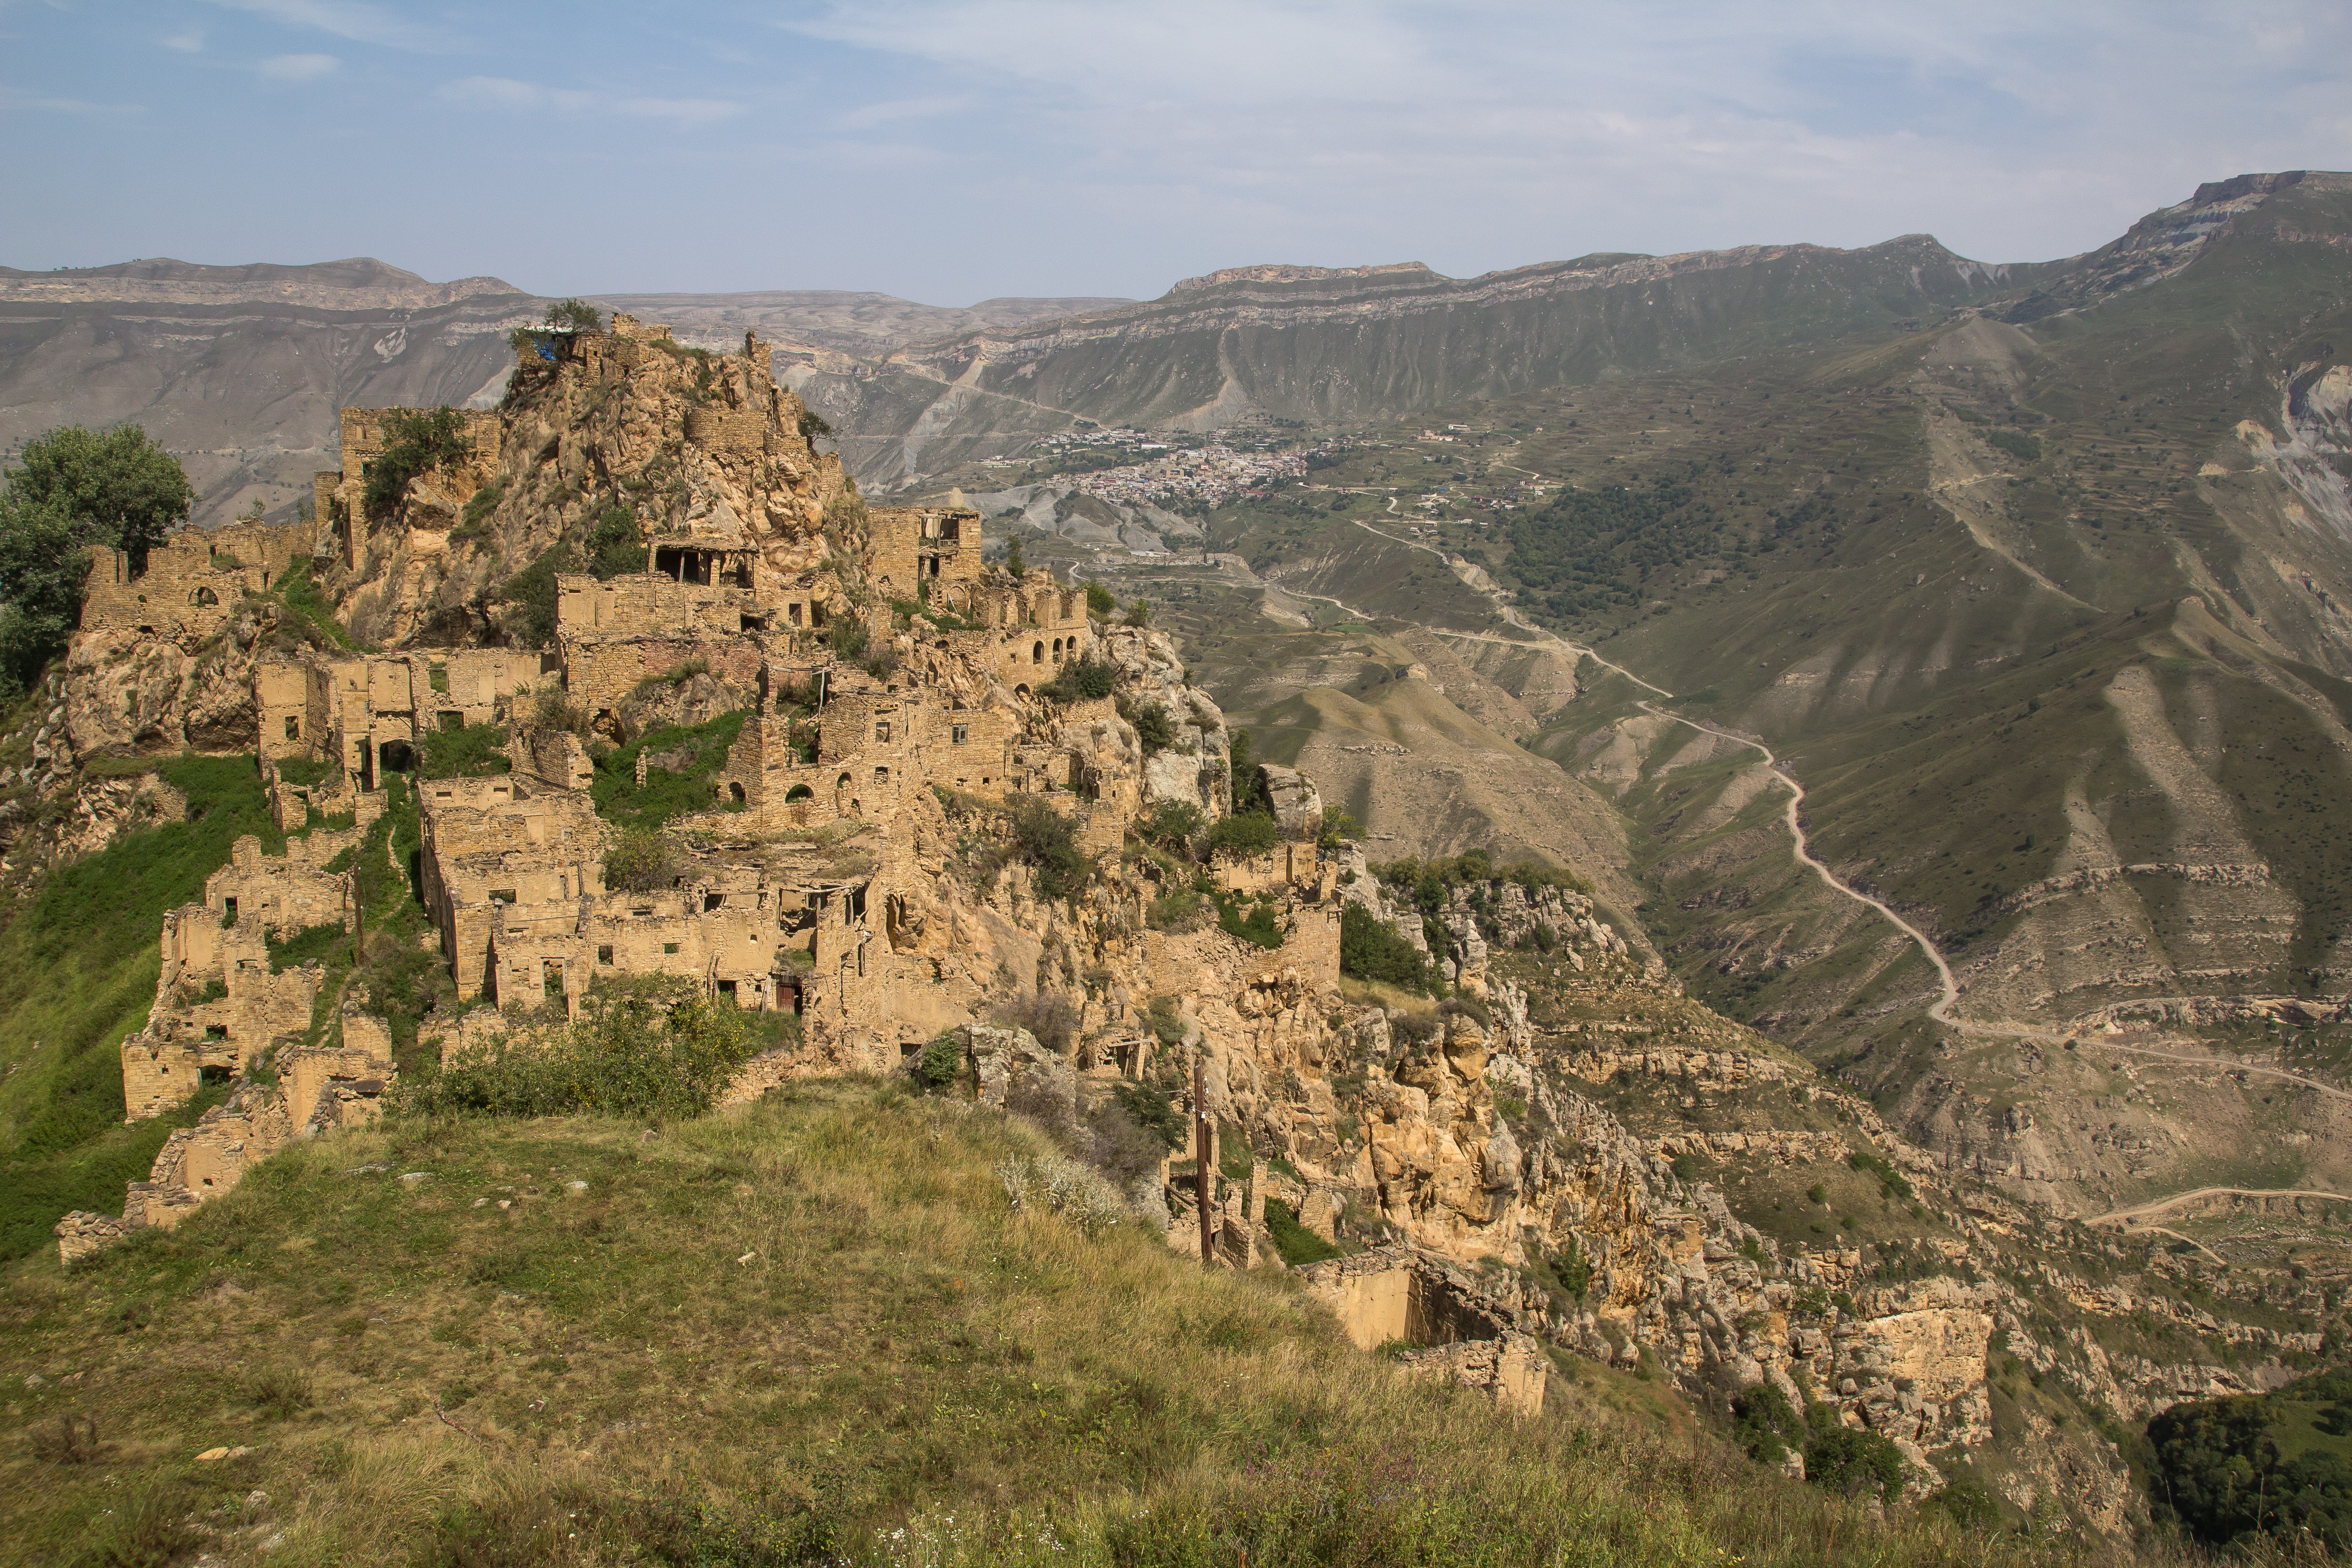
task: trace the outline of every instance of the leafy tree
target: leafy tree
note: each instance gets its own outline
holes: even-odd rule
[[[683,859],[675,841],[657,830],[635,829],[624,832],[607,852],[604,862],[606,886],[636,893],[669,887],[682,869]]]
[[[1051,681],[1036,689],[1039,695],[1051,700],[1066,702],[1097,699],[1111,695],[1116,686],[1118,668],[1113,663],[1090,657],[1065,664]]]
[[[616,503],[605,506],[592,524],[586,542],[586,570],[600,582],[619,575],[641,573],[646,569],[646,551],[637,518],[626,508]]]
[[[550,307],[544,318],[550,327],[584,332],[594,332],[603,330],[602,311],[593,304],[577,298],[568,298]]]
[[[194,491],[178,460],[137,426],[126,425],[100,434],[74,425],[53,429],[29,442],[20,455],[20,466],[5,473],[9,496],[19,504],[53,509],[71,523],[79,542],[118,548],[131,555],[134,570],[143,569],[147,552],[162,543],[170,530],[187,519]]]
[[[1198,805],[1184,801],[1164,800],[1157,805],[1138,822],[1137,833],[1147,841],[1182,850],[1203,826],[1203,814]]]
[[[1812,1484],[1853,1497],[1875,1497],[1891,1502],[1900,1497],[1903,1484],[1903,1458],[1892,1441],[1882,1435],[1841,1425],[1832,1407],[1819,1405],[1807,1414],[1812,1433],[1804,1448],[1807,1480]]]
[[[1175,740],[1175,725],[1165,705],[1158,703],[1132,703],[1122,698],[1118,704],[1118,711],[1136,730],[1144,754],[1149,757],[1169,748]]]
[[[1230,783],[1233,813],[1236,815],[1258,815],[1272,818],[1273,811],[1270,792],[1261,765],[1254,756],[1250,735],[1246,730],[1234,730],[1231,738]]]
[[[804,407],[798,417],[796,427],[803,440],[811,441],[834,435],[833,428],[826,420],[814,410]]]
[[[1270,849],[1281,841],[1281,827],[1270,815],[1245,814],[1228,816],[1218,820],[1202,837],[1200,847],[1201,858],[1205,859],[1219,850],[1228,850],[1244,855],[1255,855]]]
[[[1319,848],[1328,853],[1337,850],[1342,843],[1359,838],[1362,830],[1360,825],[1343,806],[1330,805],[1325,808],[1318,841]]]
[[[1360,904],[1349,903],[1341,910],[1340,965],[1343,974],[1395,984],[1417,993],[1428,989],[1430,967],[1423,953]]]
[[[1009,537],[1004,568],[1016,579],[1024,577],[1026,572],[1025,561],[1023,552],[1021,542],[1017,536]]]
[[[20,467],[5,470],[0,499],[0,696],[13,696],[29,685],[78,626],[90,545],[122,549],[142,570],[147,554],[190,510],[194,492],[178,461],[134,426],[100,433],[71,426],[52,430],[26,444]]]
[[[1093,863],[1077,847],[1068,820],[1042,801],[1025,798],[1016,801],[1011,810],[1013,847],[1018,855],[1036,868],[1038,891],[1048,898],[1063,898],[1078,892],[1093,871]]]
[[[45,664],[61,651],[78,622],[88,559],[71,519],[53,504],[23,501],[13,489],[0,497],[0,699],[13,699],[37,679]]]
[[[388,517],[399,505],[413,480],[430,469],[462,462],[472,451],[461,413],[446,405],[427,411],[388,411],[381,426],[385,443],[378,455],[364,465],[363,507],[369,517]]]
[[[1150,623],[1150,607],[1147,599],[1139,596],[1130,605],[1125,617],[1125,625],[1135,627],[1148,627]]]
[[[1089,614],[1097,618],[1107,619],[1117,611],[1117,599],[1112,592],[1099,583],[1089,580],[1084,584]]]

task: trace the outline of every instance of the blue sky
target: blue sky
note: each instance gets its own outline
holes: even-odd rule
[[[1792,239],[1855,246],[1921,230],[1980,260],[2034,260],[2088,249],[2204,181],[2248,170],[2352,165],[2352,6],[2336,4],[1683,4],[1080,3],[1076,0],[892,0],[466,5],[337,0],[0,0],[0,264],[36,268],[163,256],[221,263],[372,255],[436,279],[493,273],[535,292],[866,288],[950,305],[1003,294],[1155,296],[1177,279],[1241,263],[1423,261],[1455,276],[1597,251],[1672,251]]]

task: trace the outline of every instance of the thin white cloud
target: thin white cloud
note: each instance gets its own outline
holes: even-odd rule
[[[592,94],[550,89],[541,85],[508,78],[475,76],[446,83],[436,94],[444,100],[462,106],[520,111],[543,110],[581,110],[593,105]]]
[[[732,118],[743,112],[744,105],[731,100],[699,99],[672,99],[638,97],[620,100],[612,106],[620,112],[636,118],[667,121],[680,127],[704,126]]]
[[[457,47],[457,40],[441,28],[419,24],[365,0],[211,0],[215,5],[260,16],[289,26],[317,30],[354,42],[422,52],[446,52]]]
[[[190,28],[180,33],[159,40],[163,47],[173,51],[190,54],[202,52],[205,47],[205,34],[201,29]]]
[[[135,115],[145,112],[144,105],[101,102],[36,93],[10,87],[0,87],[0,110],[17,110],[94,117]]]
[[[257,68],[261,75],[272,79],[293,82],[310,81],[336,71],[341,63],[337,57],[326,54],[308,53],[278,56],[266,59]]]
[[[447,83],[436,92],[443,100],[467,107],[520,112],[545,111],[577,114],[599,110],[637,119],[665,121],[681,128],[701,127],[732,118],[745,111],[742,103],[724,100],[637,97],[614,98],[577,89],[558,89],[509,78],[476,76]]]
[[[863,130],[901,121],[930,119],[958,112],[970,107],[972,100],[964,95],[899,100],[873,103],[847,112],[839,117],[837,123],[846,130]]]

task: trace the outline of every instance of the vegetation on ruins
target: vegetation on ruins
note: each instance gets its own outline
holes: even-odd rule
[[[188,818],[124,834],[96,854],[58,866],[0,931],[0,1047],[8,1053],[0,1088],[0,1258],[14,1258],[50,1244],[48,1228],[68,1208],[119,1206],[125,1182],[143,1179],[165,1136],[218,1099],[217,1090],[163,1120],[127,1127],[118,1045],[144,1023],[161,964],[154,935],[166,910],[201,897],[206,877],[226,860],[236,837],[255,833],[268,846],[281,846],[252,757],[159,759],[153,772],[188,799]]]
[[[1007,810],[1012,853],[1035,868],[1037,891],[1045,898],[1063,899],[1076,894],[1092,876],[1095,863],[1077,847],[1069,819],[1043,801],[1025,796],[1013,798]]]
[[[418,775],[425,780],[494,776],[510,772],[513,764],[506,752],[510,735],[506,725],[467,724],[454,730],[436,730],[424,734],[418,747]]]
[[[396,1091],[401,1108],[414,1114],[537,1117],[586,1112],[667,1121],[708,1111],[737,1067],[772,1044],[759,1015],[739,1009],[731,998],[715,997],[695,978],[660,974],[596,977],[579,1002],[576,1016],[562,1025],[515,1030],[476,1045],[448,1048],[438,1071]]]
[[[684,868],[684,856],[673,837],[656,829],[625,829],[607,851],[603,864],[606,887],[641,892],[671,886]]]
[[[507,621],[507,633],[522,646],[542,647],[552,642],[556,625],[557,576],[583,573],[601,581],[646,569],[641,526],[634,510],[615,500],[597,510],[583,530],[574,525],[522,569],[499,584],[497,595],[511,606]]]
[[[0,1309],[0,1356],[10,1368],[89,1369],[87,1383],[14,1391],[27,1427],[75,1418],[123,1443],[103,1461],[20,1471],[10,1534],[27,1561],[164,1562],[197,1550],[195,1528],[287,1531],[289,1547],[324,1561],[476,1563],[1221,1563],[1345,1565],[1594,1562],[2021,1568],[2078,1560],[2072,1540],[1969,1534],[1940,1516],[1870,1507],[1767,1472],[1711,1436],[1625,1414],[1655,1406],[1654,1386],[1581,1362],[1560,1368],[1539,1417],[1497,1421],[1490,1401],[1363,1356],[1287,1283],[1188,1263],[1141,1225],[1082,1229],[1036,1204],[1014,1210],[999,1170],[1054,1157],[1042,1133],[1017,1121],[867,1082],[798,1083],[735,1115],[669,1121],[651,1139],[644,1117],[415,1116],[287,1149],[172,1232],[151,1232],[62,1273],[51,1263],[18,1274]],[[248,1451],[196,1467],[186,1457],[226,1442]],[[212,1373],[227,1359],[245,1369],[226,1389]]]
[[[1036,688],[1036,694],[1048,700],[1062,702],[1098,700],[1111,695],[1117,685],[1118,667],[1109,661],[1088,656],[1063,664],[1052,680]]]
[[[363,507],[369,517],[379,520],[392,516],[415,479],[435,468],[461,463],[471,454],[464,417],[457,410],[445,405],[428,410],[387,410],[382,417],[383,447],[364,467]]]
[[[1235,816],[1258,816],[1273,818],[1271,796],[1263,769],[1255,754],[1249,731],[1236,727],[1231,731],[1229,757],[1231,813]]]
[[[1107,620],[1118,611],[1118,600],[1113,592],[1097,581],[1088,579],[1083,584],[1087,598],[1088,614],[1094,618]]]
[[[557,358],[560,336],[602,331],[604,318],[598,307],[585,300],[572,297],[551,305],[543,315],[541,326],[518,328],[509,335],[509,342],[520,353],[532,354],[543,361]]]
[[[15,697],[31,684],[44,665],[59,653],[78,624],[90,547],[121,549],[131,557],[134,570],[143,568],[146,553],[188,516],[194,492],[177,459],[135,425],[100,433],[74,426],[57,427],[26,443],[17,465],[0,473],[0,700]]]
[[[714,781],[749,714],[738,710],[697,726],[669,726],[648,732],[595,759],[592,794],[598,814],[625,827],[653,832],[677,817],[711,810],[740,809],[717,798]],[[641,755],[647,761],[644,784],[636,781],[636,763]]]
[[[1117,700],[1116,710],[1135,730],[1144,755],[1150,757],[1168,749],[1175,741],[1175,725],[1166,705],[1162,702],[1132,700],[1121,693]]]
[[[291,611],[300,623],[312,628],[326,646],[345,650],[357,649],[360,646],[336,617],[332,606],[312,575],[309,563],[299,562],[270,587],[269,595]]]

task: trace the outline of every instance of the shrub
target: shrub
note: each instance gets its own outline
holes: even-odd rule
[[[1258,902],[1243,913],[1239,899],[1216,898],[1220,927],[1229,934],[1268,950],[1279,948],[1284,941],[1283,933],[1276,921],[1274,907],[1269,903]]]
[[[1986,441],[1997,449],[2024,461],[2036,461],[2041,457],[2041,447],[2037,438],[2028,435],[2000,430],[1985,431]]]
[[[510,772],[512,763],[504,752],[509,735],[505,726],[467,724],[457,730],[430,731],[420,742],[418,771],[421,778],[438,779],[494,776]]]
[[[1432,968],[1423,954],[1360,904],[1350,903],[1342,907],[1339,963],[1343,973],[1362,979],[1394,984],[1420,993],[1429,990]]]
[[[521,570],[506,579],[498,589],[498,596],[514,607],[506,630],[523,647],[543,647],[553,638],[556,623],[557,575],[580,570],[580,557],[569,543],[560,541]]]
[[[1121,1197],[1096,1170],[1064,1155],[1050,1154],[1038,1157],[1011,1156],[997,1167],[997,1174],[1014,1212],[1049,1214],[1068,1221],[1089,1237],[1129,1216],[1129,1212]]]
[[[1273,811],[1269,790],[1261,766],[1255,758],[1250,734],[1245,729],[1236,729],[1231,733],[1230,774],[1231,809],[1234,815],[1260,815],[1271,818]]]
[[[1328,854],[1336,851],[1345,843],[1360,837],[1362,830],[1360,823],[1343,807],[1332,805],[1325,808],[1318,838],[1318,848]]]
[[[607,852],[604,865],[607,888],[643,892],[671,886],[683,868],[683,857],[677,843],[658,829],[636,829],[625,832]]]
[[[640,574],[646,570],[646,554],[638,520],[630,510],[615,502],[603,509],[591,525],[586,542],[586,570],[601,582],[623,574]]]
[[[1806,1417],[1812,1430],[1804,1448],[1807,1480],[1811,1484],[1851,1497],[1874,1497],[1890,1503],[1900,1497],[1903,1486],[1903,1458],[1892,1440],[1877,1433],[1846,1427],[1839,1424],[1833,1407],[1817,1405]]]
[[[246,1403],[266,1416],[285,1420],[310,1407],[314,1403],[309,1373],[296,1368],[279,1366],[260,1369],[247,1374],[240,1390]]]
[[[396,1092],[404,1108],[423,1112],[530,1117],[585,1112],[665,1117],[698,1115],[709,1109],[738,1067],[767,1044],[753,1015],[706,994],[698,981],[666,975],[641,975],[594,983],[572,1021],[531,1038],[510,1035],[457,1051],[438,1074]]]
[[[1096,700],[1111,695],[1117,685],[1117,667],[1106,660],[1097,659],[1090,656],[1064,665],[1053,680],[1036,689],[1038,696],[1059,702]]]
[[[1732,1402],[1734,1436],[1752,1458],[1767,1463],[1778,1463],[1793,1444],[1801,1445],[1806,1436],[1805,1425],[1780,1388],[1768,1380],[1741,1391]]]
[[[68,1414],[59,1415],[55,1422],[39,1425],[29,1429],[30,1447],[36,1458],[54,1465],[79,1465],[98,1462],[105,1447],[100,1441],[95,1417]]]
[[[1200,858],[1205,860],[1220,850],[1246,856],[1263,853],[1282,842],[1282,828],[1272,816],[1249,814],[1230,816],[1219,819],[1202,837],[1199,845]]]
[[[1190,802],[1169,800],[1159,803],[1138,822],[1137,832],[1145,841],[1181,850],[1202,830],[1204,819],[1201,807]]]
[[[798,433],[804,441],[813,441],[816,438],[832,436],[833,428],[829,423],[814,411],[804,406],[798,417],[796,426]]]
[[[1159,703],[1129,703],[1122,700],[1118,706],[1119,714],[1136,730],[1143,753],[1148,757],[1168,749],[1175,740],[1175,725],[1165,705]]]
[[[925,1089],[935,1092],[952,1088],[961,1079],[963,1067],[963,1047],[957,1034],[950,1030],[925,1044],[913,1062],[913,1075]]]
[[[1066,998],[1055,994],[1038,992],[1011,997],[1000,1003],[989,1016],[999,1027],[1026,1029],[1044,1047],[1058,1056],[1069,1056],[1074,1045],[1078,1019],[1076,1010]]]
[[[445,405],[428,411],[387,411],[380,428],[385,441],[377,457],[364,464],[363,507],[369,517],[388,517],[402,500],[414,479],[433,468],[463,461],[470,453],[463,416]]]
[[[1883,1196],[1908,1201],[1914,1196],[1914,1190],[1908,1181],[1884,1157],[1869,1151],[1855,1151],[1848,1155],[1849,1167],[1857,1172],[1866,1172],[1878,1175]]]
[[[1057,899],[1070,896],[1082,888],[1093,871],[1093,862],[1077,849],[1069,821],[1043,802],[1027,798],[1017,800],[1011,808],[1011,830],[1013,852],[1036,868],[1038,890],[1045,896]]]
[[[1090,580],[1084,584],[1089,615],[1106,619],[1117,611],[1117,600],[1112,592],[1097,582]]]
[[[869,629],[862,617],[845,614],[832,622],[827,639],[829,646],[837,658],[846,660],[856,660],[865,653],[870,637]]]
[[[1113,1098],[1133,1122],[1171,1149],[1182,1150],[1190,1139],[1190,1116],[1176,1108],[1164,1089],[1150,1082],[1123,1081],[1114,1088]],[[1182,1037],[1180,1025],[1178,1037]]]
[[[1125,618],[1125,625],[1136,627],[1147,627],[1150,622],[1150,608],[1147,599],[1139,596],[1130,605]]]

